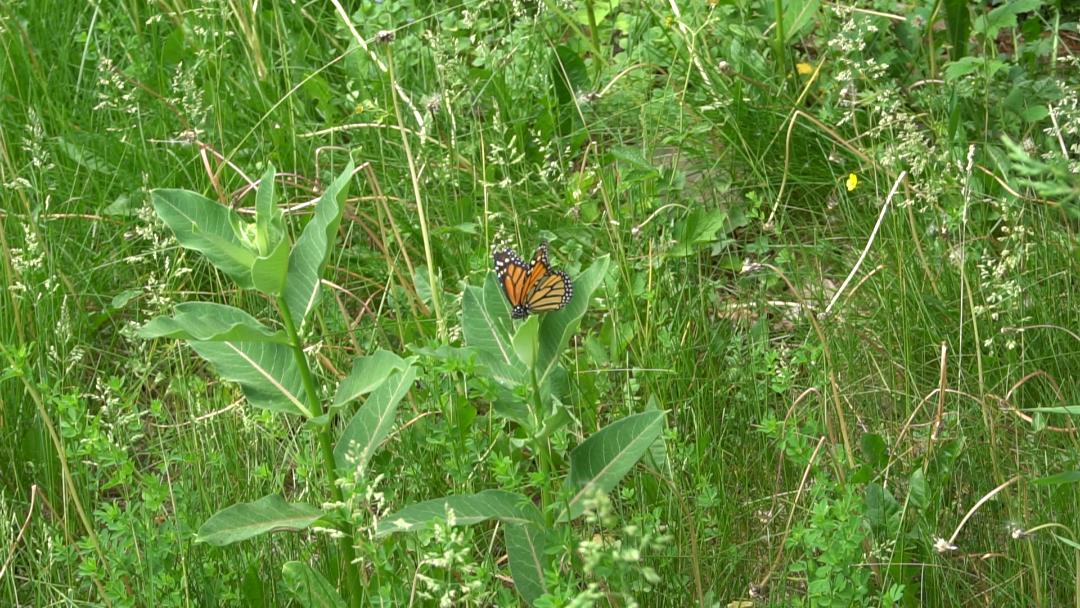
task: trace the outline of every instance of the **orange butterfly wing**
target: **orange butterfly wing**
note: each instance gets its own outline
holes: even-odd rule
[[[526,263],[512,249],[506,248],[492,252],[496,275],[511,306],[511,316],[515,319],[523,319],[533,312],[541,312],[561,309],[570,301],[573,292],[571,279],[563,272],[551,269],[548,257],[547,242],[542,242],[536,251],[531,262]]]

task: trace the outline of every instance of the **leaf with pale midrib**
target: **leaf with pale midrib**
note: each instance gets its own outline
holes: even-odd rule
[[[254,502],[237,504],[217,512],[200,527],[196,540],[217,546],[223,546],[251,538],[266,533],[276,531],[294,531],[306,529],[323,516],[323,512],[316,507],[303,503],[288,503],[280,495],[269,495]]]

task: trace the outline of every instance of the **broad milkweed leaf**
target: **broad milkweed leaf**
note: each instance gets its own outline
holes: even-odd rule
[[[722,231],[726,232],[733,228],[726,211],[718,209],[707,210],[695,209],[688,214],[675,228],[675,245],[668,250],[667,255],[671,257],[683,257],[691,255],[703,247],[714,242]]]
[[[585,501],[598,492],[610,492],[646,453],[663,429],[664,411],[646,411],[617,421],[598,431],[575,448],[570,455],[570,470],[567,483],[574,491],[560,520],[571,520],[584,513]]]
[[[929,506],[930,490],[924,473],[921,468],[916,468],[910,478],[908,496],[910,502],[913,507],[921,511],[925,510]]]
[[[504,527],[504,537],[510,570],[517,590],[529,605],[533,605],[536,600],[547,592],[545,573],[546,564],[545,549],[550,533],[541,526],[534,524],[512,524]]]
[[[281,210],[274,204],[275,196],[274,178],[277,174],[272,164],[265,171],[258,186],[256,197],[255,245],[258,255],[252,266],[251,272],[253,283],[256,289],[263,293],[274,296],[280,295],[283,291],[287,273],[291,248],[289,241],[285,234]]]
[[[606,277],[610,260],[608,254],[598,259],[574,281],[574,293],[570,302],[561,310],[544,314],[540,328],[540,340],[536,365],[539,384],[545,385],[556,368],[561,353],[587,310],[593,294]]]
[[[406,370],[388,379],[375,389],[362,406],[354,415],[340,437],[334,450],[335,463],[339,469],[353,470],[364,467],[392,430],[395,421],[398,404],[412,386],[416,376],[416,369],[409,366]]]
[[[272,246],[271,235],[271,227],[275,214],[274,196],[275,192],[274,181],[276,173],[274,166],[269,165],[260,180],[256,193],[256,246],[259,255],[266,256],[270,251]]]
[[[444,497],[413,504],[381,519],[377,525],[376,537],[382,537],[393,533],[413,531],[424,527],[434,520],[447,520],[449,511],[453,511],[455,524],[461,526],[473,525],[494,519],[510,524],[542,524],[539,510],[528,498],[520,494],[499,490],[486,490],[476,494]]]
[[[254,502],[237,504],[224,509],[211,516],[200,528],[197,534],[196,541],[218,546],[224,546],[270,532],[279,531],[294,531],[306,529],[323,516],[323,512],[316,507],[305,503],[288,503],[279,495],[269,495]]]
[[[335,240],[349,186],[355,168],[351,159],[344,170],[328,187],[315,206],[314,215],[305,227],[296,242],[290,255],[284,295],[287,304],[296,324],[301,325],[316,303],[320,292],[321,274],[331,247]]]
[[[521,364],[516,355],[510,334],[511,323],[509,306],[506,299],[496,281],[494,273],[489,273],[483,289],[472,286],[466,287],[462,305],[462,323],[463,337],[468,349],[477,354],[477,360],[491,378],[511,389],[521,383],[524,377]]]
[[[208,342],[223,341],[270,342],[281,344],[288,344],[288,337],[283,331],[268,328],[244,311],[230,306],[207,302],[189,302],[176,305],[172,317],[163,316],[153,319],[138,330],[137,335],[145,339],[168,337],[177,339]]]
[[[626,167],[628,173],[632,173],[645,177],[660,177],[660,171],[648,160],[638,148],[623,146],[613,146],[608,153],[617,161],[621,161],[621,165]]]
[[[282,572],[286,587],[299,604],[305,608],[345,608],[346,604],[332,584],[320,573],[307,564],[295,561],[289,561],[283,567]]]
[[[231,278],[242,288],[253,287],[250,270],[256,256],[233,227],[242,225],[239,216],[231,209],[191,191],[174,189],[158,189],[153,192],[153,203],[156,213],[173,232],[181,246],[202,253],[212,264]]]
[[[359,358],[355,361],[349,374],[339,384],[333,402],[333,407],[340,407],[357,398],[372,391],[383,383],[393,372],[404,370],[410,366],[416,359],[411,357],[407,360],[391,352],[380,349],[370,355]]]
[[[1040,478],[1035,479],[1030,482],[1034,485],[1060,485],[1080,482],[1080,471],[1067,471]]]
[[[312,418],[312,413],[302,396],[303,387],[301,374],[290,348],[280,344],[264,342],[213,342],[191,341],[190,345],[200,356],[209,361],[223,379],[240,384],[246,398],[252,406]]]
[[[287,276],[290,253],[290,247],[287,239],[281,238],[269,255],[257,257],[252,265],[251,272],[253,285],[259,292],[274,296],[282,294]]]
[[[520,325],[514,335],[512,341],[517,358],[527,367],[531,367],[534,363],[538,347],[538,337],[539,323],[535,315],[533,315]]]

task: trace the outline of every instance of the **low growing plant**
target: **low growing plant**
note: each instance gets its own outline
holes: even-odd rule
[[[351,504],[372,456],[393,429],[397,407],[416,378],[415,358],[405,359],[384,350],[358,360],[327,402],[306,357],[302,330],[320,296],[320,276],[336,236],[353,167],[351,162],[318,199],[313,215],[294,243],[289,239],[281,210],[274,204],[274,168],[268,168],[257,187],[255,222],[246,222],[233,210],[191,191],[165,189],[154,192],[154,208],[185,248],[198,251],[242,288],[262,293],[277,305],[279,329],[235,307],[211,302],[178,303],[172,315],[151,320],[139,332],[142,337],[183,339],[226,380],[238,383],[252,406],[304,418],[306,431],[314,434],[325,477],[326,495],[324,506],[290,502],[276,494],[222,509],[201,526],[196,540],[221,547],[273,531],[325,529],[339,541],[337,569],[350,604],[358,606],[366,591],[357,562],[358,531]],[[577,278],[577,295],[563,311],[531,318],[514,329],[506,300],[491,274],[483,288],[467,286],[462,304],[462,327],[466,348],[438,350],[451,358],[474,359],[478,374],[491,381],[496,399],[494,412],[523,430],[514,441],[536,460],[535,495],[496,489],[414,503],[376,521],[374,539],[426,527],[435,520],[462,527],[496,519],[501,522],[511,571],[518,592],[531,604],[548,592],[546,544],[566,525],[585,514],[588,501],[613,489],[659,439],[664,425],[664,412],[653,409],[618,420],[588,438],[569,453],[568,476],[560,488],[554,482],[554,470],[563,460],[552,453],[550,437],[574,419],[563,404],[568,395],[569,375],[558,361],[585,312],[590,298],[607,274],[609,260],[605,255]],[[285,586],[304,604],[345,605],[335,585],[309,565],[293,561],[283,567]],[[338,434],[333,420],[351,403],[367,394],[368,398]]]
[[[329,404],[325,402],[307,358],[301,332],[319,298],[321,274],[337,232],[354,167],[351,161],[318,199],[312,216],[294,243],[289,238],[281,210],[275,205],[274,168],[267,168],[257,188],[254,224],[245,221],[232,209],[188,190],[163,189],[154,191],[154,208],[185,248],[198,251],[245,290],[255,290],[273,300],[279,313],[278,329],[233,306],[209,302],[178,303],[171,317],[158,317],[139,329],[142,338],[174,338],[184,340],[226,380],[240,384],[249,405],[303,418],[305,431],[314,433],[326,481],[326,507],[287,502],[277,494],[220,510],[201,526],[196,540],[221,547],[273,531],[331,528],[339,542],[338,569],[352,605],[359,605],[364,592],[359,569],[354,567],[356,539],[343,490],[335,481],[364,466],[392,429],[397,407],[416,377],[412,361],[382,350],[357,360],[348,375],[338,383]],[[333,605],[343,604],[332,583],[306,563],[290,562],[283,567],[287,588],[299,598],[330,600]],[[335,437],[333,421],[352,402],[367,394],[366,402]]]

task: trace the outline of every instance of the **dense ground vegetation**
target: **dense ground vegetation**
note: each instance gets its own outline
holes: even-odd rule
[[[579,0],[352,1],[112,0],[86,3],[0,1],[0,545],[0,604],[7,606],[427,605],[642,606],[1080,605],[1080,199],[1080,14],[1062,1]],[[315,307],[289,318],[290,300],[196,252],[160,201],[212,200],[266,254],[266,233],[288,246],[322,230],[327,254]],[[220,345],[148,321],[180,318],[190,301],[244,310],[305,370],[302,404],[286,407],[221,369]],[[543,239],[576,285],[567,309],[512,323],[492,275],[492,246],[507,242],[527,258]],[[269,534],[239,535],[212,515],[233,504],[303,515]],[[327,451],[341,434],[373,447],[360,457]],[[615,476],[595,471],[618,448],[634,455]],[[516,352],[502,368],[490,359],[502,339]],[[365,410],[390,413],[382,426],[359,424]],[[520,561],[521,546],[539,547],[531,573]],[[605,493],[575,495],[591,473]]]

